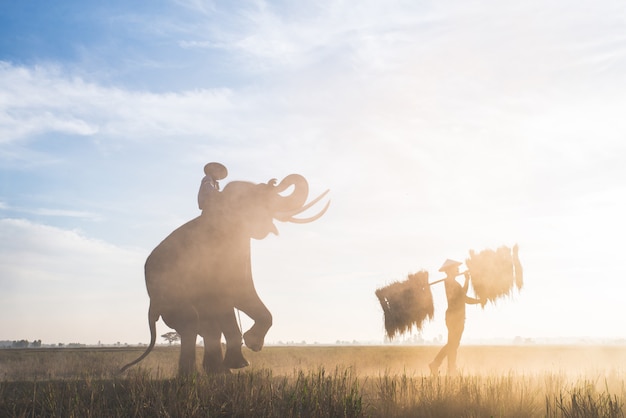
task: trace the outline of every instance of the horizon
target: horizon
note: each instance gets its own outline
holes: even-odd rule
[[[588,346],[626,346],[626,338],[600,338],[572,337],[550,338],[514,337],[513,339],[503,338],[481,339],[471,339],[462,342],[461,347],[492,346],[561,346],[565,347]],[[303,346],[332,347],[341,346],[424,346],[439,347],[445,344],[445,338],[419,341],[411,341],[408,337],[402,341],[386,341],[382,340],[360,341],[313,342],[305,341],[267,341],[264,347]],[[30,341],[28,347],[10,347],[7,343],[20,343],[27,340],[10,340],[0,339],[0,349],[19,348],[29,349],[34,348],[88,348],[101,347],[106,348],[117,347],[121,348],[146,347],[149,343],[107,342],[99,342],[94,344],[82,343],[78,341],[72,342],[58,342],[54,343],[42,341],[40,346],[34,347]],[[170,346],[180,347],[180,341],[174,341],[170,344],[166,341],[161,342],[158,337],[155,347]],[[202,339],[198,338],[195,346],[200,347],[204,346]]]

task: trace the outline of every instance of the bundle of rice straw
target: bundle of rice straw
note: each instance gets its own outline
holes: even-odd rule
[[[477,254],[472,250],[470,250],[470,258],[466,259],[466,265],[470,273],[472,286],[478,299],[486,300],[492,302],[501,297],[509,295],[515,285],[519,291],[523,286],[523,273],[521,264],[518,255],[518,246],[516,245],[511,249],[505,246],[500,247],[496,250],[486,249]]]
[[[391,340],[398,334],[402,334],[411,330],[414,325],[420,331],[425,319],[432,320],[434,313],[433,297],[428,281],[428,271],[421,271],[414,274],[409,274],[407,280],[400,282],[395,282],[385,287],[377,289],[375,293],[379,300],[384,313],[384,322],[387,335]]]

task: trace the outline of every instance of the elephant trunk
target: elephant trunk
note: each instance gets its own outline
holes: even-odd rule
[[[308,196],[308,183],[304,177],[298,174],[290,174],[282,180],[279,184],[275,186],[273,192],[275,193],[273,205],[274,212],[286,212],[295,210],[301,208],[304,204]],[[293,190],[290,195],[284,196],[280,194],[291,187],[293,185]],[[269,182],[273,185],[274,180]]]

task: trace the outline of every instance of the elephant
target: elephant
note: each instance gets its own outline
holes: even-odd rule
[[[148,319],[151,338],[149,346],[141,356],[122,368],[122,372],[145,358],[154,348],[156,340],[156,323],[160,317],[167,326],[176,330],[181,335],[181,348],[179,360],[179,374],[190,374],[196,370],[195,357],[196,338],[199,334],[204,340],[203,370],[208,373],[221,373],[248,365],[241,352],[242,338],[234,313],[235,308],[241,310],[255,322],[243,336],[246,346],[255,352],[262,349],[265,337],[272,324],[272,315],[257,294],[251,273],[250,250],[250,238],[261,240],[271,233],[278,234],[274,221],[301,223],[313,222],[323,216],[330,204],[330,199],[320,212],[308,218],[295,217],[319,202],[329,191],[329,189],[307,204],[308,184],[305,178],[298,174],[289,174],[278,185],[276,179],[260,184],[243,181],[231,181],[215,197],[200,215],[176,229],[159,244],[147,258],[144,269],[147,290],[150,300]],[[222,358],[221,333],[226,339],[226,355]],[[291,194],[284,195],[291,188]]]

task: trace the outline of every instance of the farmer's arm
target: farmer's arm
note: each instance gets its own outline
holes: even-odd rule
[[[480,304],[484,307],[486,301],[482,301],[482,300],[470,297],[466,295],[467,292],[469,287],[470,275],[469,270],[464,273],[465,278],[465,282],[463,288],[465,296],[465,303],[468,304]]]
[[[474,298],[467,296],[465,296],[465,303],[468,304],[480,304],[483,302],[479,299]]]
[[[465,281],[463,287],[464,294],[466,294],[468,290],[469,286],[470,276],[469,270],[464,273]]]

